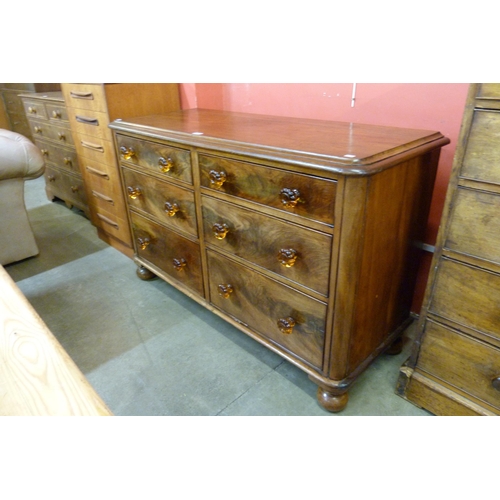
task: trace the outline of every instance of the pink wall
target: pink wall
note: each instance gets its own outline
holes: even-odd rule
[[[249,83],[228,84],[208,83],[199,84],[181,83],[181,98],[183,108],[203,108],[276,115],[396,126],[440,131],[452,141],[442,149],[425,242],[434,246],[437,233],[458,136],[468,88],[468,83],[416,83],[377,84],[363,83],[356,84],[354,107],[351,106],[353,83],[329,84],[271,84]],[[415,296],[413,311],[419,312],[430,262],[430,253],[424,257]]]

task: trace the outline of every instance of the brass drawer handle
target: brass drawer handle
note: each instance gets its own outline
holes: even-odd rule
[[[173,160],[169,157],[165,159],[164,157],[160,157],[158,160],[158,164],[162,173],[166,173],[170,171],[173,168],[174,164]]]
[[[64,157],[63,162],[64,160],[64,164],[68,166],[72,166],[72,158],[68,157]]]
[[[49,155],[49,151],[46,149],[41,149],[41,152],[43,156],[48,157]]]
[[[60,119],[61,117],[61,112],[57,110],[53,110],[52,113],[52,117],[56,119]]]
[[[111,204],[112,205],[114,205],[114,200],[96,191],[92,190],[92,195],[97,198],[101,200]]]
[[[128,186],[127,189],[128,194],[129,198],[134,200],[141,196],[142,196],[142,192],[140,188],[138,187]]]
[[[212,227],[213,234],[215,238],[220,240],[224,239],[229,231],[229,230],[228,226],[224,223],[214,223]]]
[[[298,189],[290,188],[283,188],[280,192],[280,198],[283,205],[287,208],[293,208],[298,204],[296,203],[302,202],[300,193]]]
[[[296,251],[292,248],[287,248],[289,249],[280,249],[278,253],[278,260],[282,266],[289,268],[292,267],[295,263],[297,259],[298,255]]]
[[[174,269],[178,272],[182,271],[187,265],[187,261],[183,258],[177,259],[179,258],[174,258],[173,261],[173,265]]]
[[[150,238],[146,236],[145,238],[139,237],[137,238],[137,242],[141,250],[145,250],[150,244],[151,242]]]
[[[218,287],[218,295],[225,299],[229,298],[232,293],[234,292],[234,287],[230,284],[219,284]]]
[[[120,152],[122,159],[127,160],[128,160],[136,154],[134,149],[131,147],[121,146],[120,148]]]
[[[50,182],[55,182],[56,179],[55,176],[51,175],[48,175],[47,178],[49,181]]]
[[[82,99],[93,100],[94,98],[92,93],[90,92],[86,92],[70,91],[70,96],[73,98],[78,99]]]
[[[63,132],[59,132],[58,135],[59,140],[64,141],[66,141],[66,137],[64,133]]]
[[[177,203],[171,203],[167,201],[164,205],[166,214],[171,217],[175,215],[180,209]]]
[[[221,171],[211,170],[209,173],[210,181],[210,185],[216,189],[222,187],[222,186],[227,179],[227,176],[225,172]]]
[[[492,380],[492,385],[495,390],[500,391],[500,376],[498,377],[497,377]]]
[[[104,222],[110,225],[116,229],[119,230],[119,225],[115,222],[108,218],[98,213],[97,214],[98,218],[102,220]]]
[[[71,186],[71,191],[74,193],[78,192],[79,189],[78,186]]]
[[[296,322],[294,318],[289,316],[289,317],[284,318],[280,318],[277,323],[281,333],[288,335],[292,333],[294,328],[296,324]]]
[[[34,114],[38,113],[37,112],[36,108],[31,106],[29,107],[28,108],[29,113]]]
[[[35,126],[34,129],[35,133],[40,134],[42,134],[42,128],[38,126]]]
[[[82,147],[83,147],[94,150],[99,152],[104,153],[104,147],[103,147],[98,144],[91,143],[86,141],[81,141],[81,143]]]
[[[86,166],[86,170],[92,174],[97,175],[108,180],[110,179],[108,174],[104,172],[98,170],[89,166]]]
[[[77,115],[76,116],[76,121],[86,124],[94,126],[99,126],[99,124],[98,119],[94,118],[89,118]]]

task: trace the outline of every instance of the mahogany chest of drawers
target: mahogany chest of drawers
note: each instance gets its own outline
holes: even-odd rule
[[[475,84],[470,87],[463,119],[433,261],[418,327],[418,334],[411,357],[401,369],[397,390],[401,396],[437,415],[500,415],[500,145],[500,84]]]
[[[75,206],[84,212],[89,217],[87,198],[69,123],[67,111],[64,100],[60,91],[42,93],[20,94],[33,140],[43,153],[46,162],[45,179],[47,196],[51,200],[57,197],[62,200],[69,206]]]
[[[441,146],[450,142],[438,132],[423,131],[194,109],[112,122],[130,221],[139,276],[146,279],[156,274],[306,372],[318,385],[318,401],[330,411],[340,411],[347,403],[349,386],[377,355],[390,347],[408,324],[419,249],[411,244],[423,236]]]

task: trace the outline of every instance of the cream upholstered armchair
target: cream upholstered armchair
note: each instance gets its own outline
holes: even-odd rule
[[[4,265],[37,255],[39,252],[28,217],[24,200],[24,181],[36,178],[43,174],[45,167],[44,159],[40,150],[28,139],[22,135],[8,130],[0,129],[0,264]]]

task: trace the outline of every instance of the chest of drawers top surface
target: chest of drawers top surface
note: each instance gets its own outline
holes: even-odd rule
[[[117,120],[109,125],[117,131],[132,132],[172,141],[229,152],[236,151],[243,153],[247,152],[265,159],[301,163],[348,175],[367,175],[400,161],[403,155],[410,155],[423,148],[434,148],[450,142],[438,132],[343,122],[293,118],[199,109],[190,109],[167,114],[135,118],[130,120]]]

